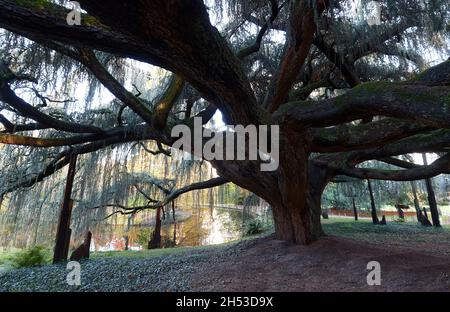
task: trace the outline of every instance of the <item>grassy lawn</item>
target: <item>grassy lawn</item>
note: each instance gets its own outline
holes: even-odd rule
[[[438,203],[438,209],[440,210],[441,214],[448,215],[450,215],[450,205],[439,205]],[[394,205],[383,204],[385,205],[381,205],[380,209],[384,211],[397,211]],[[427,203],[423,203],[419,206],[422,207],[427,207],[428,211],[429,209],[429,204]],[[415,211],[413,205],[410,205],[410,209],[406,211]],[[369,211],[370,211],[370,207],[364,207]]]
[[[198,251],[217,248],[223,247],[226,243],[221,245],[206,246],[190,247],[182,247],[168,248],[148,250],[134,251],[119,251],[97,252],[91,252],[91,259],[116,258],[148,258],[168,255],[181,253]],[[0,267],[6,267],[10,266],[11,261],[14,256],[21,251],[0,251]],[[47,263],[50,264],[51,262],[51,257],[47,257]],[[46,250],[46,254],[51,252]]]
[[[350,238],[375,244],[380,244],[394,248],[398,247],[413,248],[419,248],[422,250],[441,254],[450,255],[450,226],[445,224],[442,228],[426,227],[413,223],[404,223],[390,222],[386,225],[373,225],[371,221],[366,219],[355,221],[351,218],[330,217],[328,220],[323,220],[323,227],[325,232],[330,235]]]
[[[148,250],[146,249],[138,251],[118,251],[96,252],[91,253],[91,259],[100,259],[109,257],[113,257],[117,258],[121,257],[144,258],[163,256],[174,254],[178,254],[211,250],[224,248],[235,244],[241,241],[247,240],[266,235],[269,233],[265,232],[263,233],[246,237],[233,241],[221,244],[201,246],[187,247],[179,247],[156,249]]]
[[[441,228],[425,227],[411,223],[403,223],[389,222],[384,226],[372,224],[371,220],[363,219],[356,221],[352,218],[335,217],[331,217],[322,221],[323,227],[326,234],[336,236],[350,238],[375,244],[381,244],[391,248],[405,247],[408,248],[420,248],[435,253],[450,255],[450,225],[445,225]],[[239,241],[234,241],[228,243],[208,246],[186,247],[180,247],[135,251],[119,251],[97,252],[91,253],[91,259],[118,258],[150,258],[175,254],[190,253],[223,248],[234,244]],[[7,267],[11,259],[18,251],[0,251],[0,267]],[[256,236],[246,237],[240,240],[252,239],[258,236],[267,235],[267,232]],[[51,263],[51,257],[48,257],[48,263]],[[49,249],[46,253],[50,253]]]
[[[193,252],[206,250],[223,247],[228,244],[220,244],[218,245],[203,246],[189,247],[181,247],[167,248],[147,250],[147,249],[142,250],[138,251],[115,251],[99,252],[95,252],[91,253],[91,259],[99,259],[111,257],[119,258],[120,257],[146,258],[162,256],[187,252]]]
[[[12,257],[16,252],[12,251],[0,251],[0,266],[4,266],[9,262]]]
[[[232,245],[240,241],[250,239],[257,237],[258,236],[252,236],[250,237],[246,237],[239,240],[234,241],[222,244],[212,245],[206,246],[184,247],[165,248],[148,250],[146,249],[138,251],[118,251],[96,252],[91,252],[91,259],[118,258],[149,258],[162,256],[166,256],[174,254],[191,253],[210,250],[219,249]],[[8,267],[12,259],[21,250],[15,250],[13,251],[0,251],[0,267]],[[45,250],[46,261],[49,265],[51,262],[51,250]]]

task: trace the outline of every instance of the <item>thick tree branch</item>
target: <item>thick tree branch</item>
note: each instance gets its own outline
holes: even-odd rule
[[[0,143],[2,144],[17,145],[21,146],[44,147],[69,146],[68,145],[85,143],[91,141],[84,136],[67,138],[38,138],[26,136],[10,134],[0,134]]]
[[[416,84],[377,82],[371,82],[362,84],[341,96],[320,101],[306,101],[292,102],[285,104],[275,113],[275,117],[282,121],[291,121],[296,123],[300,126],[325,127],[352,121],[366,117],[379,115],[414,121],[436,128],[450,128],[450,116],[448,112],[450,93],[450,87],[432,87]]]
[[[337,168],[336,172],[352,177],[363,179],[394,180],[395,181],[408,181],[419,180],[433,177],[442,173],[448,170],[450,165],[450,154],[446,154],[429,165],[416,167],[404,170],[382,170],[376,169],[354,168]]]
[[[401,120],[389,118],[357,125],[342,125],[329,128],[317,129],[313,129],[313,139],[311,149],[314,152],[341,152],[368,148],[385,144],[390,142],[408,137],[416,134],[433,130],[433,128]]]
[[[6,132],[10,132],[14,131],[14,124],[12,123],[5,117],[1,114],[0,115],[0,122],[4,127],[6,131]]]
[[[140,99],[130,92],[125,89],[108,71],[98,60],[93,51],[88,49],[82,48],[84,49],[79,49],[79,55],[75,56],[74,58],[79,60],[83,65],[87,67],[102,84],[115,96],[142,118],[142,119],[150,124],[152,119],[152,114],[151,112]]]
[[[185,1],[181,0],[176,0],[168,2],[164,0],[144,1],[138,1],[133,4],[132,10],[126,2],[117,0],[109,1],[107,5],[94,1],[83,0],[79,1],[86,10],[105,24],[118,31],[125,29],[135,38],[147,43],[146,51],[158,58],[158,65],[175,73],[187,81],[200,92],[205,99],[211,102],[219,108],[228,122],[247,124],[259,124],[259,114],[255,114],[259,109],[249,82],[238,59],[233,53],[218,31],[211,25],[207,11],[202,1],[198,0]]]
[[[331,154],[326,154],[318,156],[314,161],[325,164],[333,164],[333,167],[339,167],[344,166],[351,167],[368,160],[376,159],[379,160],[394,156],[403,155],[416,152],[448,152],[450,149],[450,130],[445,129],[442,129],[420,134],[396,141],[377,147],[358,151],[346,152]]]
[[[100,133],[104,131],[102,129],[94,126],[85,125],[64,121],[56,119],[41,112],[37,109],[31,105],[26,102],[15,94],[8,85],[0,86],[0,100],[6,103],[20,113],[25,117],[32,119],[45,126],[51,128],[58,130],[69,132],[78,133]]]
[[[291,12],[289,34],[279,69],[273,78],[271,83],[270,88],[265,100],[265,105],[269,112],[274,112],[288,99],[288,95],[294,84],[301,68],[309,53],[310,49],[316,30],[315,17],[320,15],[325,9],[328,4],[328,0],[321,0],[316,3],[317,7],[311,7],[309,1],[302,0],[295,4]]]
[[[107,6],[97,1],[79,1],[86,10],[99,21],[91,25],[84,24],[76,27],[67,25],[66,18],[67,10],[61,11],[60,7],[55,10],[38,10],[26,7],[7,0],[0,0],[0,26],[18,34],[28,37],[50,40],[80,48],[89,48],[111,53],[123,57],[127,57],[159,66],[179,75],[199,91],[205,99],[212,102],[221,110],[228,122],[246,124],[259,124],[259,114],[255,114],[259,109],[247,78],[240,63],[218,31],[211,25],[204,3],[199,0],[186,1],[176,0],[169,2],[162,0],[134,2],[131,10],[127,2],[117,0],[109,1]],[[127,29],[126,34],[122,29]]]
[[[5,144],[38,147],[57,147],[62,146],[77,145],[114,138],[119,139],[126,139],[130,140],[135,139],[147,139],[156,138],[151,133],[153,132],[143,125],[137,126],[119,127],[103,131],[105,132],[99,133],[59,138],[40,138],[20,135],[0,133],[0,143]]]
[[[153,126],[157,129],[162,129],[166,126],[167,120],[169,116],[169,113],[183,89],[184,85],[184,81],[181,77],[174,75],[171,79],[170,84],[156,104],[153,114]]]
[[[354,87],[360,84],[361,82],[355,68],[353,64],[348,61],[343,54],[336,52],[334,48],[328,45],[322,36],[319,35],[314,38],[314,45],[325,55],[326,55],[330,62],[336,65],[336,66],[341,72],[345,80],[350,86],[350,87]]]
[[[372,32],[373,36],[365,36],[361,39],[359,43],[352,47],[346,54],[346,58],[352,63],[364,56],[374,52],[379,45],[412,27],[415,26],[415,23],[405,19],[401,21],[388,27],[382,26],[375,26]]]
[[[289,100],[292,101],[306,100],[312,92],[320,88],[322,88],[327,87],[331,85],[328,79],[323,79],[316,82],[311,82],[305,86],[295,90],[291,92],[289,96]]]
[[[393,46],[384,44],[385,45],[379,45],[373,49],[374,54],[375,53],[380,53],[380,54],[396,56],[406,59],[416,64],[418,68],[420,71],[424,71],[426,68],[426,63],[424,58],[420,54],[415,51],[406,50],[401,48],[397,46]]]
[[[151,56],[145,51],[148,47],[146,43],[113,30],[91,17],[89,17],[89,21],[95,20],[93,23],[83,21],[83,25],[75,27],[67,24],[66,17],[70,10],[46,1],[46,8],[42,9],[36,8],[30,0],[29,3],[7,0],[0,0],[0,27],[28,38],[32,40],[39,39],[46,41],[52,40],[58,42],[81,48],[89,47],[95,49],[100,50],[124,57],[128,57],[143,61]],[[161,61],[155,56],[153,60],[156,65]]]
[[[52,175],[56,172],[61,169],[69,163],[71,155],[81,155],[91,153],[115,144],[121,144],[135,141],[139,139],[133,136],[116,136],[82,145],[71,147],[63,151],[57,156],[50,163],[46,165],[44,169],[38,173],[27,178],[11,186],[9,186],[4,189],[0,187],[0,197],[7,193],[12,192],[20,188],[30,187],[41,181],[47,177]],[[153,139],[152,136],[143,132],[141,135],[140,139],[148,138],[146,139]]]
[[[393,157],[388,157],[386,158],[378,159],[379,161],[405,169],[409,169],[421,167],[421,165],[419,165],[412,163],[408,161],[403,160]],[[442,172],[444,174],[450,174],[450,168],[447,169]]]
[[[16,95],[9,85],[9,78],[2,75],[0,77],[0,100],[9,105],[25,117],[30,118],[45,126],[68,132],[81,133],[100,133],[104,131],[97,127],[69,122],[56,119],[43,113]],[[1,67],[5,66],[1,61],[0,66]],[[3,68],[1,72],[4,72]]]

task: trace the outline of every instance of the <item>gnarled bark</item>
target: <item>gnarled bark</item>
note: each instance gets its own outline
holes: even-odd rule
[[[284,136],[281,149],[280,168],[278,174],[278,189],[273,191],[266,192],[262,197],[272,205],[275,224],[275,233],[277,238],[283,240],[299,244],[310,244],[315,241],[324,234],[322,229],[320,220],[321,214],[321,197],[324,189],[332,176],[331,172],[327,168],[316,166],[309,159],[308,143],[306,136],[296,136],[291,133],[288,135]]]

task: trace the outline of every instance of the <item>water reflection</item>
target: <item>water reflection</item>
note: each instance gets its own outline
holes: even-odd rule
[[[251,216],[260,215],[262,212],[254,211],[250,212],[235,208],[215,207],[183,207],[183,209],[177,211],[174,223],[171,216],[171,212],[167,211],[165,218],[162,222],[162,229],[161,231],[163,247],[183,246],[196,246],[218,244],[225,243],[242,237],[242,227],[244,222]],[[126,250],[127,246],[129,250],[140,250],[146,248],[149,239],[154,226],[154,219],[152,218],[138,225],[131,225],[128,230],[126,225],[102,225],[93,231],[93,238],[91,249],[97,251]]]

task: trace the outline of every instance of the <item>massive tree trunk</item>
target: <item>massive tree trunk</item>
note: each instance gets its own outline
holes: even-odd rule
[[[324,168],[318,167],[310,163],[308,170],[308,206],[311,213],[311,237],[313,241],[316,240],[321,236],[325,234],[323,231],[321,224],[321,215],[322,211],[321,204],[321,200],[323,192],[331,177],[330,172]]]
[[[289,131],[291,129],[283,129],[280,138],[280,152],[279,167],[277,171],[269,172],[261,172],[259,166],[252,163],[241,162],[232,164],[219,161],[212,161],[213,165],[221,176],[244,188],[248,189],[263,199],[271,205],[275,224],[275,232],[277,239],[304,245],[310,244],[319,238],[323,233],[320,222],[321,210],[321,196],[326,185],[333,174],[325,167],[320,167],[309,160],[309,142],[306,134],[296,134]]]
[[[306,149],[305,139],[300,136],[291,136],[285,135],[281,142],[280,151],[280,161],[278,175],[278,185],[280,196],[278,202],[272,203],[277,238],[301,244],[310,244],[312,241],[312,235],[311,212],[307,204],[308,192],[308,152]]]
[[[270,196],[265,198],[272,206],[275,225],[275,232],[277,239],[305,245],[310,244],[315,241],[324,234],[321,225],[321,196],[327,181],[322,177],[316,174],[320,171],[316,168],[300,172],[297,176],[304,180],[293,181],[291,180],[285,186],[280,187],[280,192],[283,192],[283,201],[271,201]]]
[[[304,140],[297,137],[290,136],[284,143],[281,148],[280,168],[278,174],[278,186],[280,195],[274,202],[268,193],[265,198],[272,206],[275,224],[275,228],[276,238],[299,244],[310,244],[319,238],[323,233],[320,220],[321,212],[321,197],[324,189],[329,180],[330,176],[326,170],[314,165],[308,161],[309,154],[307,150],[307,144],[300,143],[300,144],[294,142],[304,142]]]

